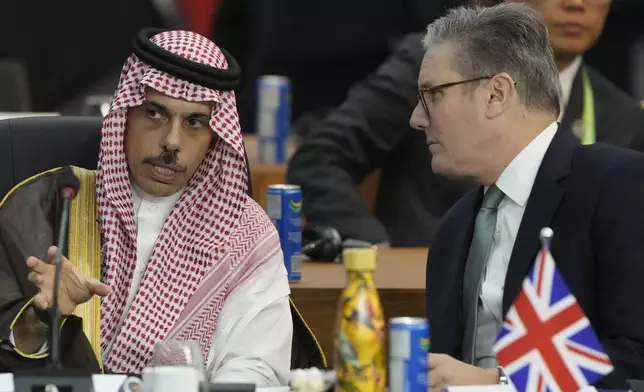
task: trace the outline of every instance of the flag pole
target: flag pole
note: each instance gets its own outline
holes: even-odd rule
[[[552,229],[548,227],[545,227],[541,229],[540,234],[540,238],[542,246],[542,248],[550,250],[551,240],[552,242],[553,234],[554,234]]]

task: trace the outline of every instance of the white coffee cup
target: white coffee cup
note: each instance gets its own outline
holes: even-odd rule
[[[200,376],[199,371],[195,368],[191,366],[159,366],[144,369],[142,374],[143,388],[143,392],[174,392],[178,391],[187,392],[199,392]]]

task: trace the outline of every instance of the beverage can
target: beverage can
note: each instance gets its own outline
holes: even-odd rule
[[[285,163],[287,156],[287,145],[291,122],[291,86],[290,81],[286,76],[270,75],[264,75],[257,80],[257,114],[256,127],[258,159],[261,164],[280,164]]]
[[[302,220],[301,216],[302,200],[302,195],[300,187],[296,185],[282,184],[277,184],[268,186],[266,202],[267,213],[277,229],[279,236],[289,281],[297,281],[301,280],[301,271],[302,257],[301,253],[302,243]]]
[[[429,370],[428,357],[430,342],[430,329],[427,320],[422,318],[400,317],[401,318],[391,318],[389,332],[389,391],[405,392],[424,392],[428,390],[428,374]]]

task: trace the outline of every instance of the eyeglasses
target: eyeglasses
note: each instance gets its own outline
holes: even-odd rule
[[[424,94],[428,93],[433,94],[440,90],[442,90],[454,86],[462,84],[474,82],[487,79],[490,79],[494,77],[494,75],[489,76],[479,77],[476,78],[442,84],[429,88],[419,88],[417,96],[418,100],[421,104],[428,118],[431,118],[428,104]]]

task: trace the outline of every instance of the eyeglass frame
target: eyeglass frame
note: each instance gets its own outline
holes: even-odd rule
[[[418,87],[417,98],[426,114],[427,118],[431,118],[428,107],[425,97],[425,93],[433,93],[437,91],[442,90],[454,86],[488,79],[492,79],[495,75],[490,75],[486,76],[480,77],[453,82],[445,83],[433,87],[425,88]],[[516,87],[516,81],[513,81]]]

